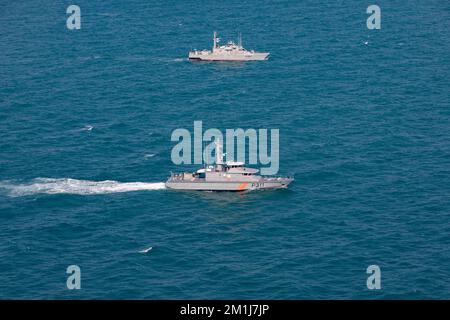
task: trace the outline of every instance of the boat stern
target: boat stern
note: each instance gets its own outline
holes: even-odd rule
[[[200,51],[194,50],[196,51],[190,51],[188,57],[189,60],[207,60],[209,55],[211,54],[211,52],[206,50]]]

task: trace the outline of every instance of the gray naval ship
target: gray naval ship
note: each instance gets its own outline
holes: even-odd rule
[[[216,153],[216,161],[215,165],[210,165],[193,172],[175,173],[171,173],[170,178],[166,181],[165,186],[171,189],[186,190],[209,191],[245,191],[287,188],[290,183],[294,180],[292,177],[264,177],[257,174],[259,170],[251,168],[246,168],[242,162],[223,162],[222,146],[219,140],[215,143]]]
[[[189,52],[189,60],[212,61],[252,61],[267,60],[270,53],[265,52],[261,52],[249,51],[243,48],[241,36],[238,44],[236,44],[232,41],[228,42],[227,44],[222,46],[218,46],[219,39],[216,32],[214,32],[213,39],[213,45],[212,50],[204,50],[200,51],[196,50]]]

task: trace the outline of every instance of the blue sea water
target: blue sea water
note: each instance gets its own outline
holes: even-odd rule
[[[108,1],[34,1],[4,1],[0,7],[0,298],[5,299],[225,299],[450,299],[450,116],[449,93],[450,39],[449,34],[450,2],[434,0],[388,1],[213,1]],[[169,172],[183,169],[171,163],[171,132],[178,128],[192,129],[194,120],[202,120],[205,128],[280,128],[280,175],[295,174],[296,181],[288,190],[242,194],[173,192],[162,188]],[[224,39],[236,38],[238,31],[243,34],[245,48],[272,52],[269,61],[252,63],[193,63],[186,60],[188,50],[210,48],[212,30],[217,30]],[[381,6],[381,30],[366,29],[366,7],[372,3]],[[81,30],[66,29],[66,8],[72,3],[81,6]],[[66,289],[66,267],[75,264],[81,268],[81,290]],[[381,290],[368,290],[366,268],[374,264],[381,268]],[[152,246],[147,254],[139,251]]]

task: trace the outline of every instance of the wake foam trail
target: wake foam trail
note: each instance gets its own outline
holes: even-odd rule
[[[133,182],[124,183],[115,181],[95,181],[81,180],[66,178],[55,179],[49,178],[37,178],[28,183],[15,184],[8,181],[0,182],[0,189],[6,190],[7,196],[16,197],[38,194],[66,194],[89,195],[116,193],[149,190],[158,190],[165,189],[165,184],[162,182],[153,183]]]

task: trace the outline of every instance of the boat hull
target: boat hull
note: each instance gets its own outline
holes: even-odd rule
[[[245,55],[223,54],[203,54],[192,52],[189,55],[189,60],[206,61],[260,61],[267,60],[270,53],[254,53],[250,55]]]
[[[245,182],[247,181],[232,182],[216,181],[218,182],[210,181],[197,181],[173,180],[169,179],[165,184],[167,188],[179,190],[209,191],[251,191],[256,190],[279,189],[285,189],[294,180],[291,178],[276,178],[270,179],[270,178],[257,182],[253,181]]]

